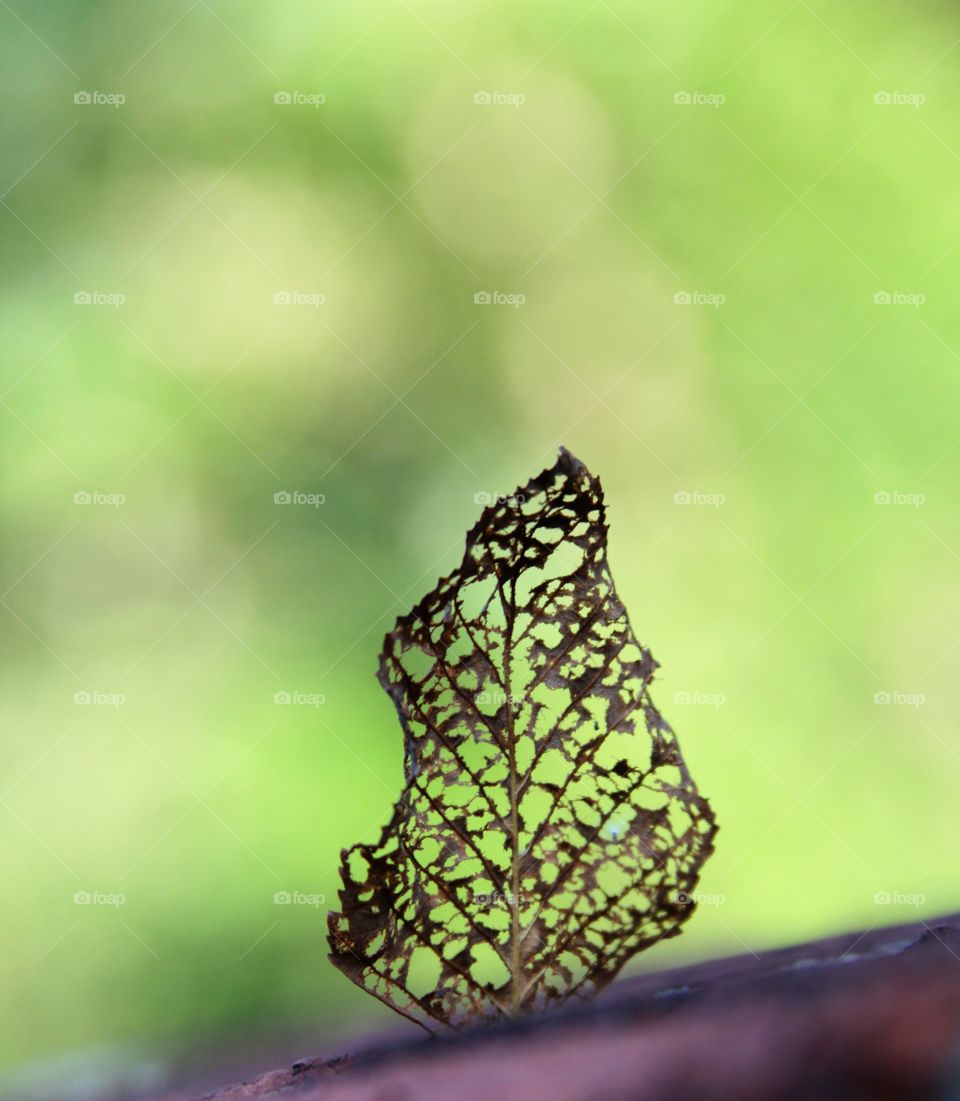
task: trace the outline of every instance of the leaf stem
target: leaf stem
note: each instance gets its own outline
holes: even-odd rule
[[[505,672],[505,688],[508,719],[507,741],[508,749],[511,833],[511,926],[510,945],[511,991],[510,1006],[512,1014],[520,1013],[523,993],[521,982],[521,945],[519,911],[520,872],[519,865],[519,823],[518,796],[519,782],[517,773],[515,716],[512,704],[511,685],[511,662],[515,609],[516,581],[513,577],[510,584],[510,594],[506,617]]]

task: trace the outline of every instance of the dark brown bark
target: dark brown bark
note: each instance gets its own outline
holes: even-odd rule
[[[751,956],[731,958],[623,980],[588,1005],[465,1032],[458,1036],[376,1048],[333,1063],[313,1061],[207,1096],[207,1101],[279,1101],[290,1096],[306,1101],[664,1101],[841,1101],[953,1101],[960,1096],[960,914],[935,921],[858,933]]]

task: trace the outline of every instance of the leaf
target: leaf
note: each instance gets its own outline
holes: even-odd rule
[[[341,912],[329,914],[330,960],[356,983],[429,1031],[546,1007],[571,995],[584,996],[608,983],[633,954],[681,930],[701,866],[714,847],[715,818],[687,772],[674,735],[651,701],[648,688],[658,663],[636,640],[607,568],[605,512],[600,484],[578,460],[562,449],[557,463],[514,494],[489,505],[468,535],[463,563],[399,621],[385,639],[378,678],[395,703],[405,735],[405,787],[376,845],[358,844],[342,854]]]

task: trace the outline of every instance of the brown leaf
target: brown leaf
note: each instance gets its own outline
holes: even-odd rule
[[[715,817],[686,770],[676,739],[647,693],[657,662],[636,640],[607,568],[604,506],[600,484],[578,460],[562,449],[558,462],[512,496],[487,507],[467,538],[464,561],[387,634],[378,677],[395,703],[405,735],[405,787],[377,844],[354,846],[342,856],[341,913],[329,914],[330,959],[353,981],[428,1030],[519,1013],[601,988],[637,952],[676,933],[693,908],[690,897],[716,832]]]

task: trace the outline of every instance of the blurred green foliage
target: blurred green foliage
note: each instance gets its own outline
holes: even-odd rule
[[[958,128],[958,13],[947,4],[731,3],[661,5],[413,0],[319,4],[204,0],[159,4],[11,0],[0,8],[2,113],[2,639],[2,1061],[131,1042],[167,1046],[270,1028],[389,1023],[389,1015],[326,964],[323,908],[273,902],[276,891],[334,896],[339,847],[375,834],[400,786],[401,731],[372,674],[383,631],[458,558],[480,494],[505,493],[552,460],[561,441],[602,476],[608,497],[613,571],[637,632],[663,664],[655,694],[723,828],[701,887],[708,897],[681,939],[653,950],[641,965],[762,947],[845,927],[885,923],[956,907],[958,476]],[[74,902],[77,891],[126,896],[122,906]],[[275,493],[323,494],[324,504],[275,504]],[[474,303],[479,292],[524,296],[522,304]]]

